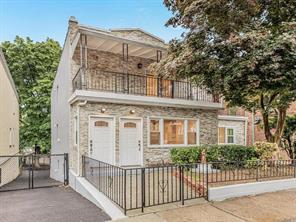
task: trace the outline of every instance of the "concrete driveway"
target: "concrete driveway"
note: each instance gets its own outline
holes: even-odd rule
[[[117,221],[120,222],[192,222],[196,222],[200,221],[205,222],[279,222],[296,222],[296,189],[283,191],[248,197],[240,198],[213,203],[209,202],[205,202],[195,205],[182,207],[178,206],[173,209],[161,209],[161,207],[155,212],[139,215]]]
[[[52,188],[45,188],[30,190],[16,191],[0,193],[0,221],[7,222],[102,222],[110,219],[103,211],[77,193],[70,188],[58,187]]]

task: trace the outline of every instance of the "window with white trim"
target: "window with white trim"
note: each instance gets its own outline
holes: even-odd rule
[[[218,143],[221,144],[233,144],[235,143],[234,136],[234,128],[228,127],[218,127]]]
[[[159,146],[182,145],[198,145],[197,134],[197,119],[185,119],[179,118],[181,119],[175,118],[150,118],[149,121],[149,146]]]

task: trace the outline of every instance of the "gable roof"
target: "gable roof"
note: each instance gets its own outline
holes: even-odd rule
[[[11,85],[14,91],[16,98],[17,96],[17,98],[19,102],[19,97],[17,92],[16,87],[13,80],[9,69],[5,58],[4,55],[3,51],[2,50],[0,46],[0,61],[2,64],[4,68],[5,72],[5,74],[6,74]]]
[[[152,34],[153,33],[150,33],[140,28],[116,28],[112,29],[108,29],[112,32],[114,31],[118,32],[131,31],[138,31],[143,33],[161,42],[165,44],[165,41],[157,36]]]

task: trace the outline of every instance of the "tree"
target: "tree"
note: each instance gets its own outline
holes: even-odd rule
[[[6,41],[1,44],[11,73],[15,83],[20,99],[20,148],[31,147],[37,142],[45,153],[50,150],[50,94],[52,85],[59,61],[61,53],[61,48],[58,42],[51,39],[41,42],[34,42],[28,38],[24,39],[17,36],[13,42]]]
[[[282,138],[282,146],[286,151],[290,158],[295,158],[296,150],[296,115],[290,115],[292,116],[287,116],[286,121],[286,125]]]
[[[260,111],[263,119],[266,141],[279,143],[283,133],[287,109],[296,96],[296,12],[296,1],[292,0],[189,0],[185,1],[179,0],[164,0],[165,6],[173,12],[173,17],[166,23],[175,27],[180,26],[186,30],[180,40],[171,40],[168,56],[153,68],[162,76],[168,76],[172,78],[187,78],[199,85],[205,86],[210,92],[220,94],[230,106],[239,106],[249,110],[253,108]],[[275,132],[269,124],[269,118],[271,114],[278,116]]]

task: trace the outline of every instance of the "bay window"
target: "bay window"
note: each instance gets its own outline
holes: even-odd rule
[[[149,146],[155,146],[186,145],[197,145],[197,119],[183,119],[155,118],[149,120]]]
[[[165,118],[164,123],[164,144],[184,144],[184,120],[166,120]]]

